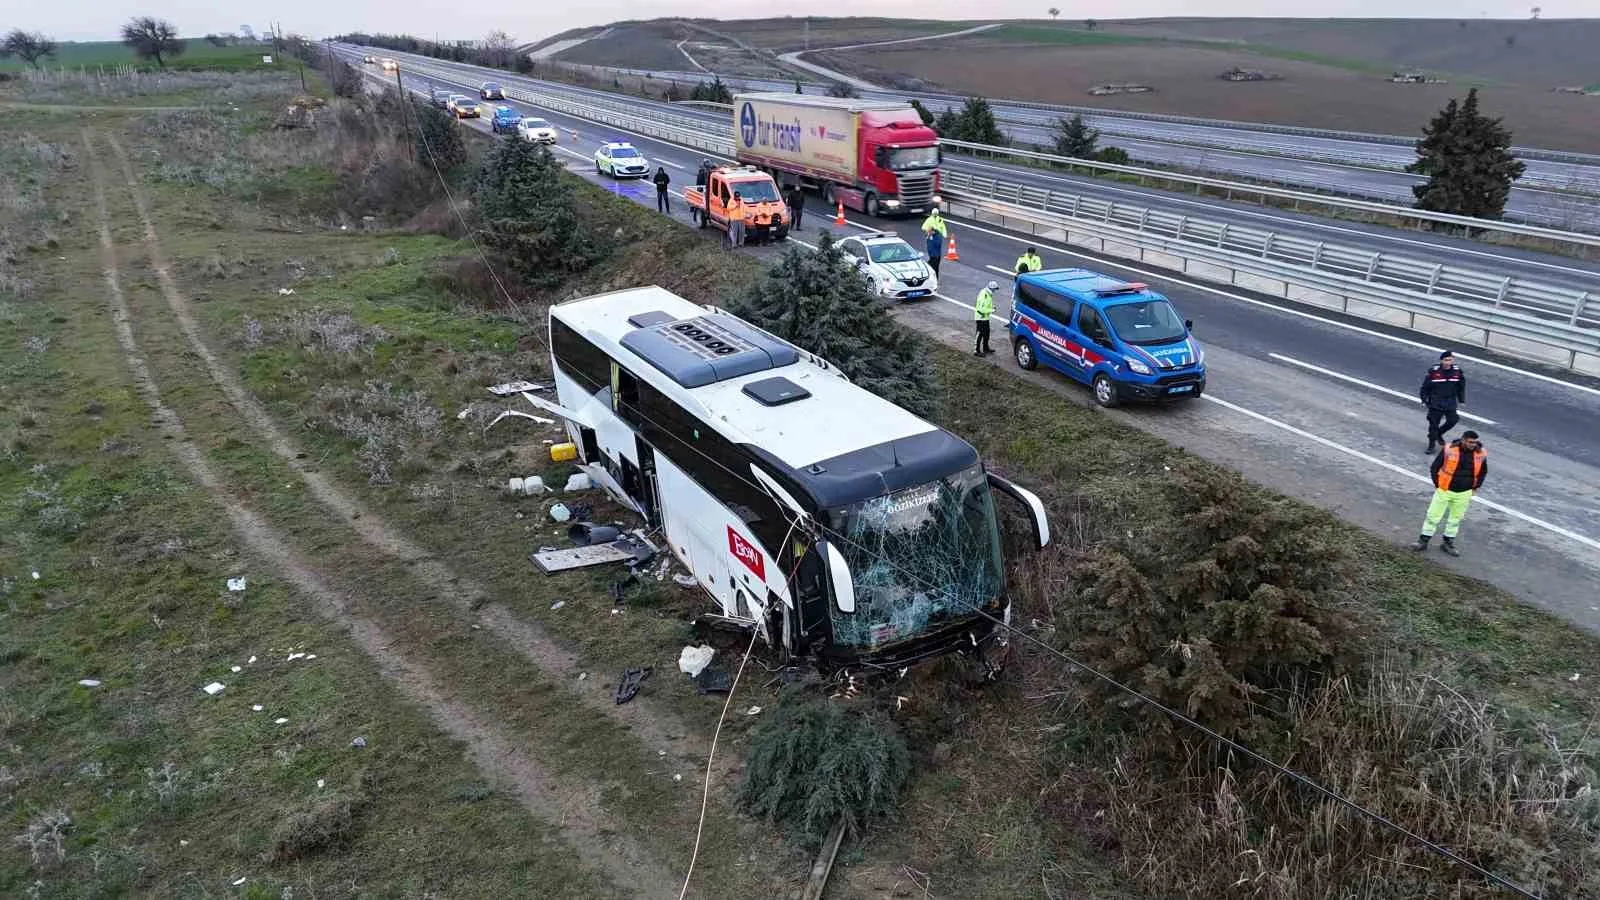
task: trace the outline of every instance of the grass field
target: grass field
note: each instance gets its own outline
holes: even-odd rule
[[[210,70],[258,70],[271,68],[262,64],[261,56],[274,54],[272,43],[218,47],[201,38],[187,39],[185,52],[168,60],[167,68],[179,70],[199,69]],[[70,42],[61,44],[55,56],[41,61],[42,67],[50,69],[91,69],[131,65],[143,68],[156,68],[154,62],[139,60],[127,46],[118,41],[101,42]],[[26,63],[13,58],[0,61],[0,71],[18,72],[29,68]]]
[[[472,255],[424,179],[395,192],[417,209],[347,188],[347,179],[406,157],[404,145],[355,143],[359,129],[305,133],[266,128],[298,80],[241,103],[221,75],[183,95],[188,109],[0,119],[0,300],[0,789],[12,840],[0,844],[0,895],[233,896],[674,897],[689,854],[718,697],[700,697],[673,666],[700,596],[651,581],[616,605],[607,594],[616,572],[538,577],[525,554],[562,538],[542,499],[504,495],[509,475],[566,476],[545,454],[557,430],[519,422],[482,430],[496,408],[483,385],[549,374],[539,326],[548,300],[652,282],[702,302],[722,301],[760,276],[761,264],[598,188],[580,187],[581,209],[623,249],[602,267],[508,306],[470,274]],[[1241,847],[1288,868],[1301,862],[1260,825],[1279,808],[1330,824],[1329,839],[1368,841],[1330,877],[1295,868],[1290,885],[1404,890],[1437,862],[1280,792],[1256,807],[1224,806],[1226,762],[1183,780],[1148,756],[1172,735],[1121,710],[1096,706],[1075,672],[1021,641],[1000,684],[972,688],[954,661],[920,668],[890,690],[910,700],[896,718],[911,740],[917,774],[902,813],[845,851],[830,898],[1225,896]],[[1442,811],[1433,794],[1515,778],[1530,794],[1506,793],[1503,817],[1428,821],[1455,847],[1518,849],[1530,817],[1569,807],[1544,795],[1543,739],[1582,751],[1600,696],[1586,669],[1600,653],[1595,640],[1329,517],[1317,518],[1318,534],[1360,564],[1343,600],[1362,626],[1348,650],[1434,687],[1418,709],[1456,695],[1478,712],[1449,742],[1347,757],[1374,763],[1351,774],[1316,756],[1354,730],[1281,729],[1297,760],[1407,810]],[[1074,602],[1060,574],[1065,557],[1168,518],[1167,471],[1196,464],[1185,453],[1072,400],[1057,379],[1029,378],[935,347],[946,425],[971,441],[998,470],[1040,489],[1053,510],[1062,554],[1015,565],[1016,621],[1045,642],[1060,642]],[[751,719],[737,715],[724,730],[695,893],[707,897],[789,897],[809,862],[727,803]],[[611,700],[618,673],[638,664],[656,667],[639,698],[622,707]],[[773,677],[759,671],[736,705],[774,703]],[[1498,769],[1458,769],[1486,747]],[[991,414],[995,395],[1011,398],[1006,419]],[[1226,841],[1200,825],[1236,824]],[[1580,781],[1587,762],[1562,758]],[[1449,896],[1483,896],[1470,882]]]

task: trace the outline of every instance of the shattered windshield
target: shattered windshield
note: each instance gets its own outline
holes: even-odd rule
[[[981,465],[943,479],[852,505],[833,517],[841,538],[835,542],[848,563],[854,583],[856,610],[850,614],[831,609],[835,643],[868,650],[911,637],[989,604],[1003,591],[1000,539],[990,491]]]

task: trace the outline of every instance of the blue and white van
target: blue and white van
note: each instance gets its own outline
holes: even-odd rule
[[[1165,297],[1141,283],[1124,282],[1084,268],[1041,270],[1017,276],[1009,325],[1015,358],[1023,369],[1034,369],[1041,363],[1091,386],[1097,403],[1108,408],[1129,400],[1166,401],[1199,397],[1206,387],[1204,351],[1190,333],[1192,323],[1183,319]]]

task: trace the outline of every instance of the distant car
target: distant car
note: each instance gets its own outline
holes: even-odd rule
[[[376,64],[378,61],[375,56],[367,55],[369,56],[365,56],[363,60],[364,64]]]
[[[392,72],[398,70],[398,65],[397,61],[391,58],[383,58],[381,62],[382,69],[386,72]]]
[[[907,300],[931,297],[938,289],[937,276],[928,264],[925,253],[888,231],[849,236],[840,242],[840,247],[866,278],[875,294],[890,299]]]
[[[480,93],[481,98],[487,100],[501,100],[505,99],[502,87],[498,83],[490,82],[481,84]]]
[[[435,88],[430,90],[429,97],[429,103],[434,107],[441,109],[448,109],[451,98],[456,95],[447,90]]]
[[[521,115],[514,109],[508,106],[499,106],[494,109],[491,121],[492,131],[497,134],[517,132],[522,119]]]
[[[516,124],[517,134],[527,140],[542,144],[556,144],[558,140],[558,133],[554,126],[545,119],[534,117],[524,117]]]
[[[457,119],[472,118],[480,118],[478,100],[462,95],[452,95],[448,101],[447,108]]]
[[[603,144],[595,154],[596,172],[610,175],[614,178],[643,178],[649,174],[649,164],[642,154],[629,143],[613,141]]]

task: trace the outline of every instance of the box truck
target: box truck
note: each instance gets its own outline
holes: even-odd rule
[[[829,205],[839,202],[869,215],[920,214],[933,207],[937,193],[940,156],[937,134],[908,103],[779,93],[736,94],[733,105],[735,158],[741,163],[766,168],[785,182],[797,181],[820,192]]]

